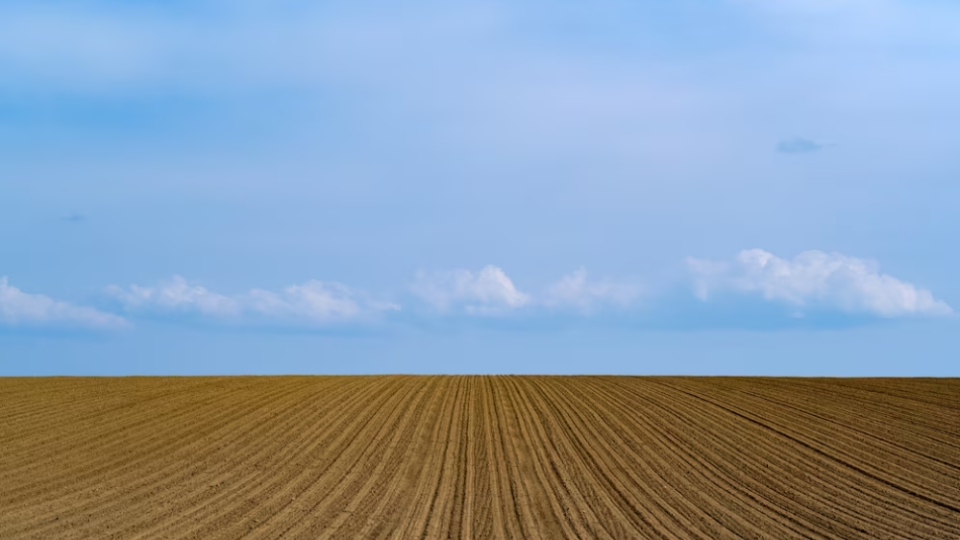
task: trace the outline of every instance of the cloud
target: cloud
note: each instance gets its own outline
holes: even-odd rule
[[[466,270],[427,273],[419,271],[411,287],[411,291],[438,311],[445,312],[461,309],[468,314],[493,314],[509,312],[529,304],[531,300],[529,295],[519,291],[508,276],[499,267],[488,265],[476,273]]]
[[[626,307],[634,303],[643,291],[637,283],[606,279],[602,280],[592,280],[585,269],[581,268],[548,285],[540,295],[520,291],[502,269],[489,264],[478,272],[459,270],[429,273],[419,272],[410,288],[413,293],[437,311],[443,313],[463,313],[471,315],[504,315],[525,308],[530,316],[544,315],[551,312],[576,311],[588,316],[606,307]]]
[[[44,295],[28,294],[9,284],[7,277],[0,277],[0,324],[12,325],[45,326],[49,325],[103,329],[126,327],[127,321],[120,317],[91,308],[54,300]]]
[[[122,303],[126,307],[134,311],[192,312],[207,316],[220,317],[238,316],[241,312],[241,307],[238,301],[210,291],[200,285],[192,285],[181,276],[175,276],[159,287],[142,287],[134,284],[126,288],[114,286],[108,288],[108,292]]]
[[[308,320],[320,323],[361,319],[386,311],[400,310],[398,305],[392,303],[371,301],[342,284],[312,280],[300,285],[289,286],[279,293],[256,289],[253,290],[241,300],[241,304],[254,312],[271,318]]]
[[[270,321],[315,325],[319,325],[371,319],[386,311],[398,310],[399,306],[391,303],[374,301],[342,284],[312,280],[302,284],[289,286],[278,292],[259,289],[254,289],[239,295],[229,296],[213,292],[202,286],[191,283],[181,276],[174,276],[170,280],[155,287],[143,287],[135,285],[125,287],[111,286],[107,292],[120,302],[129,312],[162,315],[190,315],[217,320],[237,322]]]
[[[829,143],[823,143],[801,137],[792,137],[794,138],[785,139],[779,142],[777,146],[777,151],[783,153],[795,154],[800,153],[812,153],[831,146]]]
[[[945,303],[934,298],[930,292],[880,272],[877,263],[835,253],[826,253],[819,251],[805,251],[789,261],[760,249],[743,250],[733,262],[723,262],[688,259],[688,266],[694,277],[694,292],[699,299],[707,303],[716,293],[760,294],[765,300],[781,302],[800,309],[829,310],[887,318],[918,316],[945,316],[952,313],[952,309]]]
[[[642,291],[637,284],[610,280],[590,281],[586,270],[582,268],[563,277],[549,287],[542,303],[550,307],[571,307],[584,312],[591,312],[603,305],[610,305],[625,307],[633,303],[639,296]]]

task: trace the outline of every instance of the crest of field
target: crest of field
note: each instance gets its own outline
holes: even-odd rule
[[[0,538],[292,538],[659,539],[812,538],[825,539],[960,538],[960,379],[849,379],[437,376],[299,377],[97,378],[0,378]]]

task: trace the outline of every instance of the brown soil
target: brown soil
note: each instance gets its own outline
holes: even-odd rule
[[[0,379],[0,538],[425,538],[544,539],[581,538],[960,539],[960,379],[855,379],[373,376],[369,377],[281,377]]]

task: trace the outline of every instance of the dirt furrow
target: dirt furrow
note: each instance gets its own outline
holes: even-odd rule
[[[634,377],[435,376],[297,377],[101,378],[0,378],[0,538],[231,539],[317,538],[328,539],[627,539],[692,540],[754,538],[837,540],[856,539],[960,539],[960,379],[842,379]]]
[[[890,488],[899,490],[952,512],[960,512],[960,493],[925,478],[924,471],[932,465],[916,457],[912,461],[904,458],[887,445],[879,444],[868,445],[843,431],[821,423],[811,422],[806,418],[782,407],[772,405],[769,401],[756,398],[741,392],[731,393],[719,388],[713,388],[700,394],[702,399],[712,400],[731,411],[761,423],[768,428],[836,461]],[[764,411],[771,407],[776,408],[776,414],[760,419]]]

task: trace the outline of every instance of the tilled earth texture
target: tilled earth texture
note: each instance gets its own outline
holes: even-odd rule
[[[455,376],[370,376],[366,377],[0,378],[0,538],[190,538],[617,539],[794,539],[960,539],[960,379],[840,379]]]

